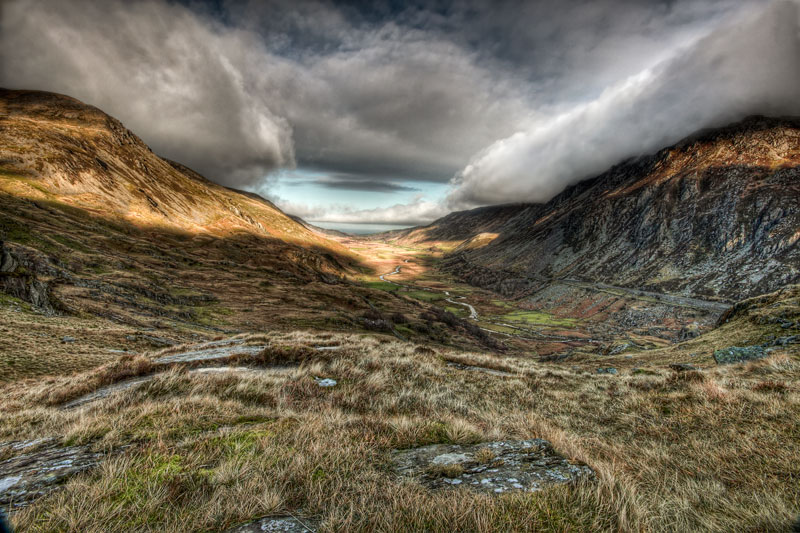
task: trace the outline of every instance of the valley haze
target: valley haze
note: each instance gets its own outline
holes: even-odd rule
[[[10,0],[0,4],[0,162],[0,523],[20,532],[495,531],[796,531],[800,526],[800,149],[800,7],[796,0],[403,2],[331,1]]]

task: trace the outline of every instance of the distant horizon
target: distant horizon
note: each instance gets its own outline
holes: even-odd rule
[[[366,235],[380,233],[387,231],[397,230],[410,228],[417,226],[412,224],[402,225],[373,223],[369,222],[349,223],[343,223],[320,221],[313,221],[309,220],[308,222],[313,225],[324,229],[333,230],[355,235]]]

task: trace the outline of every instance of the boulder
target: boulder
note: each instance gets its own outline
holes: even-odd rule
[[[611,374],[613,375],[618,373],[617,369],[613,367],[608,367],[606,368],[598,368],[596,372],[598,374]]]
[[[682,363],[675,363],[668,366],[674,370],[679,372],[694,371],[699,370],[698,368],[690,364]]]

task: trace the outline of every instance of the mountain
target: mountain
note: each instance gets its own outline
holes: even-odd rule
[[[0,110],[3,144],[2,149],[3,191],[37,200],[53,200],[106,216],[111,214],[140,226],[167,227],[218,235],[225,235],[240,230],[300,243],[335,246],[281,212],[274,204],[257,195],[223,187],[210,181],[183,165],[157,156],[141,140],[118,121],[98,109],[66,96],[44,92],[0,90]]]
[[[451,214],[423,228],[414,228],[392,236],[395,240],[422,244],[446,241],[450,254],[446,267],[474,284],[510,293],[531,293],[551,280],[579,280],[717,300],[742,299],[800,281],[800,123],[800,119],[752,117],[723,128],[703,131],[657,153],[625,161],[598,176],[570,187],[547,203],[498,206]]]
[[[90,312],[130,324],[156,326],[169,320],[199,324],[221,324],[286,316],[263,312],[264,306],[281,304],[286,309],[310,307],[308,303],[333,298],[326,286],[336,283],[358,263],[354,255],[341,245],[307,228],[258,195],[223,187],[178,163],[161,158],[117,120],[95,108],[67,96],[43,92],[0,90],[0,288],[46,311]],[[257,276],[257,284],[245,280]]]

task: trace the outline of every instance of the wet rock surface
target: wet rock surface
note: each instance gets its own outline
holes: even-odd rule
[[[110,396],[112,394],[119,391],[130,389],[140,384],[153,380],[156,375],[148,375],[131,378],[103,387],[69,402],[65,403],[62,407],[64,409],[72,409],[93,401]]]
[[[266,517],[250,523],[227,530],[227,533],[258,533],[265,532],[288,533],[304,533],[317,531],[314,523],[305,519],[301,519],[290,516],[284,516],[282,517]]]
[[[731,364],[760,359],[766,357],[770,353],[763,346],[757,345],[743,347],[731,347],[719,350],[715,350],[713,356],[717,364]]]
[[[335,379],[329,378],[324,378],[314,377],[315,381],[318,386],[323,387],[333,387],[337,385],[337,381]]]
[[[396,472],[401,475],[415,479],[430,489],[442,489],[458,487],[468,487],[475,490],[492,494],[521,491],[533,492],[554,485],[573,482],[584,477],[594,477],[594,472],[586,465],[571,462],[554,451],[549,442],[541,439],[519,441],[501,441],[470,445],[435,445],[396,451],[393,458]]]
[[[93,452],[86,446],[75,446],[63,447],[54,437],[29,441],[20,441],[0,444],[0,452],[13,453],[31,449],[0,462],[0,506],[12,509],[20,508],[55,489],[69,478],[98,464],[103,454]]]
[[[156,363],[192,362],[197,361],[226,358],[236,355],[256,355],[267,347],[263,345],[257,346],[242,346],[243,340],[233,340],[231,341],[219,341],[219,343],[211,343],[199,349],[174,354],[166,355],[155,360]]]

